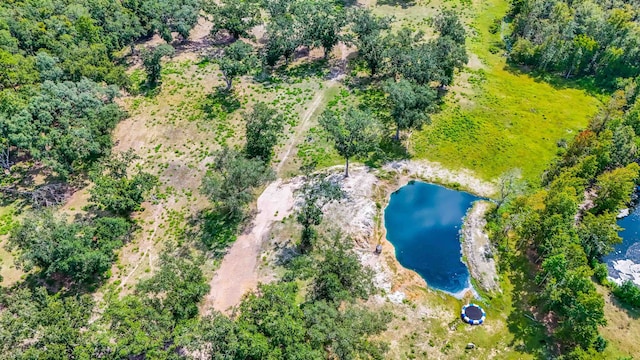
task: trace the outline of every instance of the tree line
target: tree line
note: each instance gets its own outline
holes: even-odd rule
[[[634,0],[624,0],[611,2],[599,1],[517,0],[513,0],[510,13],[512,28],[510,39],[511,47],[508,55],[515,62],[528,65],[544,71],[557,72],[568,78],[575,77],[593,76],[612,86],[617,78],[637,77],[640,72],[639,60],[640,56],[640,29],[638,19],[638,3]]]
[[[121,297],[116,289],[108,290],[98,303],[88,294],[63,291],[51,295],[44,287],[21,283],[10,289],[0,289],[0,351],[4,358],[21,359],[45,358],[66,359],[111,359],[134,358],[181,359],[197,354],[210,359],[325,359],[330,358],[353,359],[383,359],[387,347],[385,343],[371,338],[385,330],[391,314],[373,312],[360,305],[359,301],[371,295],[373,288],[371,277],[349,246],[351,241],[338,234],[326,240],[305,259],[289,266],[289,279],[267,285],[260,285],[257,292],[246,297],[230,318],[216,312],[199,318],[197,306],[209,289],[200,267],[204,259],[188,249],[171,247],[161,256],[159,268],[152,277],[137,284],[132,293]],[[297,280],[302,273],[309,286],[304,290]]]
[[[601,358],[600,352],[606,347],[606,340],[599,335],[599,327],[606,324],[604,313],[604,299],[596,290],[592,276],[613,288],[613,292],[624,301],[636,298],[640,291],[630,283],[620,287],[607,283],[607,266],[601,263],[603,256],[612,251],[614,245],[621,242],[616,216],[620,210],[628,206],[640,176],[637,143],[640,138],[639,115],[640,104],[638,83],[632,82],[629,86],[616,92],[606,107],[592,119],[587,129],[583,130],[568,144],[560,144],[561,157],[547,170],[543,180],[544,187],[530,195],[516,196],[498,210],[500,215],[495,218],[502,230],[494,232],[505,252],[509,250],[508,241],[515,237],[517,249],[535,265],[535,277],[530,279],[536,291],[532,296],[534,304],[545,314],[551,324],[551,337],[561,345],[561,353],[573,359]]]

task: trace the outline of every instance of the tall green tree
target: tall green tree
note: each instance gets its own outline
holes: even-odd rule
[[[148,87],[152,89],[156,88],[160,81],[161,77],[161,62],[162,58],[168,56],[172,56],[175,52],[174,48],[170,45],[166,44],[162,44],[151,50],[145,51],[143,54],[143,63],[145,70],[147,74],[147,83]]]
[[[390,19],[376,16],[368,9],[355,9],[351,15],[351,29],[354,34],[354,42],[358,50],[358,56],[362,58],[366,63],[370,71],[371,76],[375,76],[385,64],[388,44],[387,39],[389,39],[381,34],[390,28]]]
[[[267,40],[263,53],[263,60],[267,65],[272,66],[276,65],[281,58],[284,58],[286,65],[291,60],[297,48],[303,44],[302,33],[299,25],[289,15],[271,22],[267,27],[267,32],[266,36]]]
[[[439,32],[440,37],[447,37],[457,44],[464,46],[466,38],[466,32],[459,18],[456,13],[451,10],[446,9],[439,14],[434,20],[434,24],[435,30]]]
[[[346,161],[345,172],[345,176],[349,177],[349,159],[356,156],[365,156],[374,149],[378,145],[380,138],[380,126],[379,122],[375,116],[368,112],[351,107],[345,111],[337,112],[330,110],[326,110],[319,119],[320,124],[329,135],[334,144],[336,150]]]
[[[138,285],[136,291],[145,297],[146,301],[160,313],[168,312],[178,321],[193,318],[198,315],[198,302],[209,292],[209,287],[200,268],[201,263],[187,255],[177,255],[166,252],[161,255],[159,270],[149,279],[141,281]]]
[[[583,218],[578,228],[578,234],[580,238],[581,244],[589,260],[599,260],[605,255],[609,253],[613,250],[613,246],[623,241],[618,233],[623,229],[617,225],[616,214],[610,213],[605,213],[597,216],[590,213],[586,213]]]
[[[340,303],[342,301],[351,301],[357,299],[367,299],[373,290],[372,273],[370,269],[363,267],[357,256],[353,252],[350,238],[343,238],[341,233],[336,233],[328,245],[322,252],[322,259],[317,265],[317,276],[315,277],[310,295],[315,301],[324,301]]]
[[[391,115],[394,121],[396,128],[395,140],[400,140],[400,131],[412,129],[421,129],[422,126],[430,123],[429,112],[434,110],[437,97],[437,92],[433,89],[427,86],[421,86],[404,79],[397,81],[389,80],[384,84],[383,89],[387,93],[389,105],[391,109]]]
[[[464,43],[458,43],[452,38],[448,36],[441,36],[433,43],[431,43],[431,47],[436,57],[436,71],[435,80],[439,81],[441,86],[447,86],[452,83],[455,70],[463,68],[468,61],[468,57]]]
[[[227,91],[231,90],[234,78],[248,74],[256,65],[257,61],[253,51],[253,47],[249,44],[242,41],[237,41],[225,48],[223,54],[218,58],[214,60],[218,65],[224,77],[226,84],[225,90]]]
[[[203,193],[214,203],[217,209],[230,219],[241,219],[244,215],[244,211],[246,207],[255,197],[254,190],[274,177],[273,170],[266,165],[262,160],[256,159],[247,159],[242,153],[228,148],[224,148],[215,155],[215,159],[210,169],[205,176],[203,180],[202,189]]]
[[[323,217],[323,213],[322,208],[331,201],[343,198],[345,194],[338,184],[331,182],[326,179],[312,180],[307,175],[307,181],[301,190],[304,201],[297,213],[296,218],[297,222],[304,227],[303,228],[299,249],[303,253],[309,253],[313,248],[317,237],[317,233],[314,227],[321,224]]]
[[[341,31],[346,22],[345,10],[330,1],[306,0],[300,0],[296,2],[292,12],[297,19],[302,28],[302,44],[312,47],[318,46],[322,46],[324,50],[324,58],[327,59],[333,48],[341,39]]]
[[[640,168],[637,163],[632,163],[625,167],[606,172],[599,176],[596,183],[597,191],[597,197],[594,201],[594,206],[593,210],[596,214],[607,212],[617,213],[622,207],[630,201],[630,197],[635,188],[636,181],[638,180]]]
[[[273,149],[278,141],[278,136],[282,133],[284,126],[284,117],[274,109],[269,107],[267,104],[260,102],[253,106],[252,112],[244,114],[246,129],[246,138],[245,151],[248,158],[257,158],[268,164],[273,156]]]
[[[111,159],[106,165],[106,171],[91,175],[94,185],[89,190],[90,196],[89,201],[95,204],[97,208],[111,212],[119,216],[129,217],[132,212],[141,210],[141,204],[144,200],[145,195],[158,183],[157,177],[145,172],[139,170],[133,175],[129,177],[127,169],[135,158],[133,152],[129,152],[119,154]]]
[[[146,31],[148,36],[156,32],[167,42],[171,42],[173,38],[172,32],[177,32],[183,39],[187,39],[190,31],[196,24],[202,8],[200,0],[123,0],[123,5],[134,13],[138,18],[142,26]]]
[[[249,31],[260,22],[260,14],[258,4],[255,0],[226,0],[222,2],[207,0],[204,3],[204,11],[208,14],[213,25],[211,32],[214,36],[220,33],[220,31],[226,31],[235,39],[242,37],[249,37]]]

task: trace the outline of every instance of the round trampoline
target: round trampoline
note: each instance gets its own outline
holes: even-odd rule
[[[479,325],[483,323],[486,317],[485,311],[478,305],[471,303],[462,307],[461,316],[462,320],[469,324],[474,325]]]

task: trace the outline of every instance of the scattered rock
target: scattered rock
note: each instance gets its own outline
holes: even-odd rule
[[[476,279],[482,288],[488,291],[492,291],[499,288],[498,284],[495,279],[498,279],[495,261],[493,257],[490,240],[484,229],[486,225],[486,221],[484,217],[490,206],[490,203],[483,201],[477,201],[468,212],[463,225],[462,232],[463,245],[462,250],[467,260],[467,265],[473,278]]]

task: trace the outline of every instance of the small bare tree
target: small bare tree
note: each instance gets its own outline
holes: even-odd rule
[[[521,193],[524,189],[524,183],[521,179],[521,170],[517,168],[514,168],[502,174],[499,179],[498,184],[498,188],[499,192],[497,201],[497,205],[496,212],[500,209],[502,205],[515,196]]]

